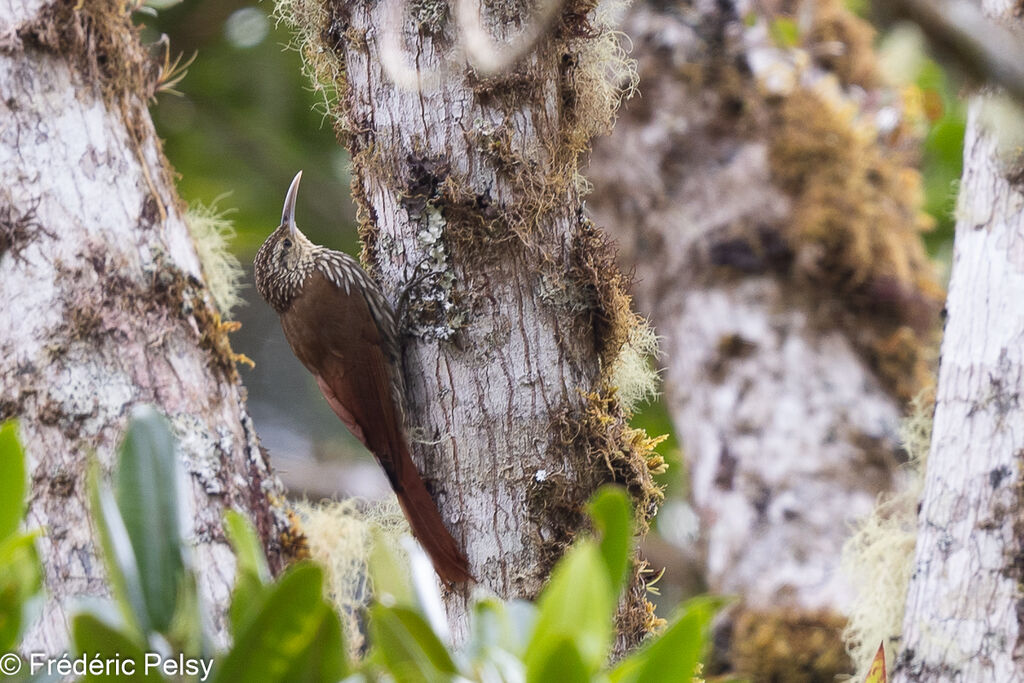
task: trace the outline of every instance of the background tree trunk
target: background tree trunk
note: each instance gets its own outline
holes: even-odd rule
[[[418,272],[435,274],[414,289],[407,318],[410,335],[406,356],[410,424],[419,465],[454,535],[466,549],[472,571],[483,586],[504,598],[532,598],[583,522],[583,503],[601,482],[613,480],[629,485],[645,521],[660,498],[648,471],[661,463],[643,434],[627,427],[628,410],[613,393],[624,350],[638,323],[601,233],[582,216],[578,161],[593,134],[606,130],[618,103],[618,90],[607,82],[607,69],[628,70],[613,35],[588,3],[570,2],[554,14],[551,36],[525,58],[490,77],[457,54],[460,33],[446,3],[296,2],[283,10],[298,26],[303,50],[321,80],[338,89],[337,117],[352,157],[353,193],[359,207],[365,262],[393,295]],[[621,617],[622,646],[642,637],[653,622],[638,578]],[[530,3],[484,3],[482,25],[495,32],[540,21],[529,14]],[[447,593],[446,602],[457,641],[465,632],[467,593]]]
[[[66,646],[66,610],[70,599],[107,593],[89,522],[85,473],[91,452],[108,468],[133,406],[147,402],[168,416],[181,443],[181,459],[190,475],[192,541],[201,587],[216,638],[225,639],[225,606],[233,583],[234,559],[220,526],[223,513],[229,506],[250,515],[264,539],[272,566],[281,567],[296,541],[281,507],[281,489],[263,457],[245,405],[224,323],[214,308],[172,178],[145,106],[160,78],[121,5],[97,1],[81,3],[14,0],[0,7],[0,299],[0,419],[17,417],[29,461],[31,484],[27,526],[46,530],[39,545],[45,567],[48,598],[43,617],[23,641],[25,651],[61,652]]]
[[[879,129],[879,105],[890,115],[901,106],[877,86],[869,27],[833,1],[802,3],[805,13],[794,15],[791,3],[637,4],[624,23],[639,63],[641,97],[628,103],[611,136],[598,142],[588,173],[596,188],[588,208],[619,242],[621,263],[636,270],[635,297],[664,339],[665,398],[689,467],[690,496],[701,523],[702,547],[710,590],[743,598],[715,642],[724,665],[761,680],[829,680],[849,667],[839,636],[852,595],[837,569],[851,523],[870,512],[879,493],[892,488],[901,458],[897,435],[904,402],[926,385],[928,348],[933,339],[941,295],[918,234],[924,223],[917,177],[880,137],[906,145],[904,123]],[[798,33],[793,47],[771,37],[788,21]]]
[[[914,569],[908,590],[902,647],[893,681],[1024,681],[1024,630],[1022,626],[1022,557],[1024,553],[1021,500],[1024,429],[1020,408],[1024,354],[1022,343],[1024,283],[1024,160],[1021,150],[1021,114],[994,95],[975,95],[969,109],[952,270],[931,444],[919,517]],[[986,0],[983,7],[994,17],[1008,17],[1015,2]]]

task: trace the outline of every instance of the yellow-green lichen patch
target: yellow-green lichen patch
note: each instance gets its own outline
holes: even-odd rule
[[[306,534],[301,516],[295,509],[289,506],[284,510],[289,524],[282,530],[278,537],[283,557],[290,563],[299,562],[313,557],[309,540]],[[278,500],[274,504],[280,504]]]

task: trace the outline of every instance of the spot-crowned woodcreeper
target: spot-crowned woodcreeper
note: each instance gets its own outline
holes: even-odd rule
[[[283,331],[295,355],[313,375],[328,404],[350,431],[373,453],[384,470],[413,531],[431,559],[438,575],[448,583],[470,580],[466,559],[444,524],[437,507],[410,456],[404,421],[405,386],[402,369],[400,341],[395,314],[380,288],[351,256],[314,244],[300,232],[294,219],[301,170],[294,178],[285,199],[281,223],[260,248],[253,263],[258,291],[279,315]]]

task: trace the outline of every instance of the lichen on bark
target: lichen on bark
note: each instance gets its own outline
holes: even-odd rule
[[[93,453],[104,468],[112,467],[116,446],[134,406],[148,402],[167,416],[181,444],[181,459],[188,474],[192,528],[187,531],[199,568],[199,584],[217,643],[226,641],[226,607],[234,575],[234,558],[220,526],[224,508],[236,508],[251,518],[265,542],[271,565],[279,570],[302,542],[282,504],[282,490],[262,453],[244,402],[228,337],[233,325],[223,321],[204,282],[204,272],[145,104],[168,77],[149,58],[126,6],[97,1],[44,3],[30,0],[8,3],[0,12],[0,183],[0,295],[6,303],[0,312],[0,420],[17,416],[28,459],[32,489],[26,524],[46,530],[39,545],[46,573],[48,599],[41,619],[23,640],[25,651],[60,652],[66,648],[66,610],[71,599],[107,593],[91,531],[84,485],[87,456]]]
[[[631,9],[624,24],[638,58],[642,97],[627,104],[610,138],[597,144],[588,174],[597,189],[588,204],[593,216],[620,242],[622,262],[638,272],[633,294],[664,339],[666,402],[686,457],[692,499],[702,524],[701,548],[710,589],[743,597],[721,629],[720,661],[766,677],[796,675],[774,656],[809,627],[826,636],[805,639],[820,649],[802,654],[808,680],[827,680],[850,665],[842,655],[841,615],[852,597],[837,569],[849,523],[869,512],[878,494],[901,480],[898,426],[904,403],[929,385],[942,293],[919,236],[927,224],[912,153],[915,142],[902,101],[881,87],[871,50],[871,28],[833,0],[812,3],[736,1],[709,3],[642,3]],[[899,125],[884,128],[880,108]]]
[[[459,27],[446,3],[350,3],[292,0],[278,10],[296,25],[297,40],[310,68],[338,97],[331,110],[352,159],[352,190],[358,209],[364,263],[393,296],[419,273],[432,273],[412,290],[406,359],[416,456],[451,528],[466,547],[471,567],[483,584],[504,597],[535,597],[551,566],[582,526],[584,501],[602,481],[624,482],[638,498],[638,514],[645,524],[661,497],[650,472],[663,466],[645,435],[628,428],[629,410],[618,400],[613,382],[629,378],[618,359],[623,350],[647,349],[622,278],[600,233],[581,213],[586,186],[578,169],[592,137],[611,126],[620,99],[633,85],[632,71],[601,6],[576,0],[559,7],[550,29],[528,54],[493,75],[465,58]],[[534,19],[532,4],[500,1],[481,3],[481,21],[496,42],[506,45]],[[624,640],[635,644],[654,622],[641,591],[631,591],[632,630]],[[447,600],[458,633],[464,632],[467,595],[453,594]],[[623,393],[635,399],[638,391],[622,386]]]

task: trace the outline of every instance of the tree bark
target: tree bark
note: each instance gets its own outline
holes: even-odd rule
[[[121,4],[95,1],[82,3],[14,0],[0,7],[0,294],[0,419],[18,418],[32,479],[26,526],[45,530],[38,544],[45,569],[47,600],[42,617],[21,644],[25,651],[62,652],[67,644],[67,609],[72,599],[108,593],[89,521],[85,480],[90,453],[108,470],[133,406],[150,403],[169,418],[180,443],[182,464],[190,474],[191,544],[214,637],[225,641],[225,610],[234,575],[234,558],[220,526],[225,508],[236,508],[251,517],[264,540],[272,566],[281,567],[296,540],[280,503],[283,492],[260,450],[235,367],[226,325],[215,310],[168,167],[145,106],[160,78]]]
[[[916,175],[880,138],[908,145],[899,127],[880,130],[877,101],[899,114],[899,102],[886,101],[875,77],[870,29],[834,2],[803,3],[810,16],[792,16],[786,3],[748,3],[740,1],[675,5],[642,2],[629,13],[624,26],[639,63],[641,97],[628,103],[611,136],[597,143],[588,173],[596,188],[588,208],[619,242],[621,263],[636,270],[635,299],[663,337],[665,398],[688,464],[691,500],[699,515],[708,583],[712,591],[741,596],[741,604],[721,627],[717,664],[763,680],[829,680],[849,667],[839,636],[852,595],[838,570],[842,546],[854,521],[870,512],[878,494],[894,486],[901,457],[897,434],[904,403],[928,382],[927,360],[941,295],[917,232],[924,226]],[[788,20],[800,31],[795,45],[784,44],[771,33]]]
[[[442,2],[357,2],[343,3],[295,2],[283,10],[297,25],[304,52],[321,81],[338,90],[337,117],[352,158],[353,193],[359,208],[365,263],[393,295],[416,275],[433,274],[414,288],[406,322],[410,334],[406,358],[411,427],[418,464],[481,585],[504,598],[533,598],[550,570],[583,523],[582,505],[600,482],[619,481],[631,487],[644,523],[661,497],[648,472],[660,462],[643,435],[627,427],[628,410],[617,400],[615,373],[636,324],[624,284],[600,232],[582,216],[578,163],[592,136],[609,126],[619,97],[603,70],[627,68],[612,34],[589,3],[558,4],[548,33],[528,55],[488,76],[488,64],[468,65],[463,53],[471,26],[454,18],[462,10]],[[508,52],[505,31],[531,33],[530,3],[484,3],[482,24]],[[637,578],[621,618],[622,647],[638,640],[653,622]],[[465,634],[468,591],[448,592],[446,602],[456,639]]]
[[[1008,106],[991,94],[978,94],[970,103],[954,247],[954,255],[931,444],[919,517],[914,567],[907,598],[902,645],[893,681],[1024,681],[1024,637],[1021,588],[1024,541],[1021,503],[1024,426],[1020,410],[1024,353],[1019,339],[1024,320],[1021,302],[1024,295],[1024,164],[1020,144],[1021,113],[1003,118],[997,112]],[[987,0],[983,7],[993,17],[1008,18],[1015,3]]]

